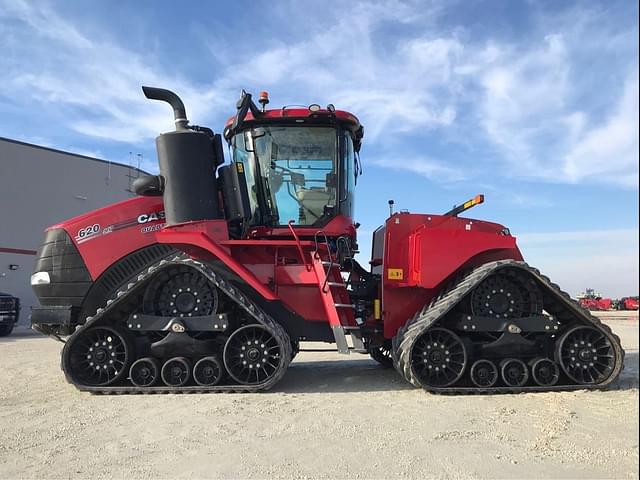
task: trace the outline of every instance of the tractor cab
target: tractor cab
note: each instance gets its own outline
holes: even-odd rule
[[[308,227],[321,228],[337,217],[342,216],[353,224],[354,190],[357,177],[360,172],[358,154],[364,130],[356,117],[347,112],[336,110],[332,104],[323,109],[317,104],[304,108],[283,107],[277,110],[264,110],[269,98],[264,91],[260,97],[261,109],[256,106],[248,93],[243,92],[238,104],[238,114],[227,121],[224,136],[231,150],[232,167],[240,174],[239,184],[246,184],[246,199],[249,211],[247,219],[250,227],[262,226],[276,228],[280,226]]]

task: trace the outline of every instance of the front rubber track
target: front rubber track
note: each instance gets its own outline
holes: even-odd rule
[[[291,342],[287,333],[281,325],[268,315],[252,300],[229,281],[224,274],[208,265],[193,259],[185,254],[181,253],[172,255],[155,263],[141,273],[133,280],[119,290],[92,316],[68,338],[63,349],[61,367],[68,382],[79,390],[99,394],[140,394],[181,393],[249,393],[267,390],[273,387],[284,375],[292,357]],[[276,339],[280,345],[282,358],[278,370],[272,376],[262,383],[253,385],[237,384],[206,386],[191,385],[180,387],[162,385],[147,387],[138,387],[131,385],[97,386],[85,385],[75,382],[70,374],[67,355],[74,341],[88,328],[99,325],[124,324],[123,319],[140,306],[141,292],[153,275],[166,268],[180,265],[185,265],[197,270],[236,303],[257,323],[265,327]]]
[[[401,328],[393,340],[393,349],[394,367],[404,378],[415,386],[433,393],[456,394],[482,394],[587,390],[596,390],[608,387],[620,376],[624,363],[624,351],[621,346],[619,337],[613,333],[608,325],[604,324],[587,310],[583,308],[565,292],[538,271],[524,262],[511,260],[503,260],[488,263],[476,268],[467,275],[454,281]],[[597,384],[571,384],[565,385],[509,387],[504,386],[484,388],[455,385],[442,388],[423,385],[414,374],[411,365],[411,351],[416,340],[426,331],[437,324],[484,279],[497,271],[506,268],[513,268],[522,270],[533,276],[544,290],[543,296],[550,295],[553,302],[564,310],[552,313],[559,320],[578,317],[585,325],[592,326],[600,330],[610,339],[616,355],[616,362],[610,375],[604,382]]]

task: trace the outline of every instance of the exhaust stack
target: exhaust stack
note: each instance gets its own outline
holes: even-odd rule
[[[143,93],[147,99],[162,101],[169,103],[173,109],[176,127],[176,131],[187,130],[188,121],[184,104],[177,94],[169,90],[154,87],[142,86]]]
[[[173,108],[176,130],[161,134],[155,139],[160,172],[163,181],[155,180],[151,183],[153,187],[146,194],[152,194],[161,188],[164,201],[165,215],[167,226],[195,221],[222,219],[218,202],[218,189],[216,175],[216,168],[223,161],[221,148],[219,148],[220,136],[214,134],[209,128],[189,126],[185,108],[181,99],[173,92],[165,89],[143,86],[144,95],[149,99],[167,102]]]

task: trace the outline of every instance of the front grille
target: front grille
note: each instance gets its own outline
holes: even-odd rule
[[[7,312],[12,312],[15,310],[16,306],[16,300],[13,298],[0,298],[0,311]]]
[[[34,272],[48,272],[50,277],[50,284],[41,284],[32,286],[41,305],[68,305],[79,307],[93,282],[82,257],[70,237],[64,229],[53,229],[46,232],[46,236],[39,250]]]

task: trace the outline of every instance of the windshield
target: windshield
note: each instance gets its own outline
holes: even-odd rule
[[[338,198],[337,151],[337,137],[336,130],[330,127],[274,126],[255,129],[253,133],[254,141],[253,154],[245,146],[245,135],[237,134],[234,140],[234,161],[244,162],[252,212],[254,212],[254,222],[258,221],[260,203],[264,203],[269,216],[268,223],[274,225],[284,225],[291,221],[298,225],[321,225],[327,217],[335,215]]]

